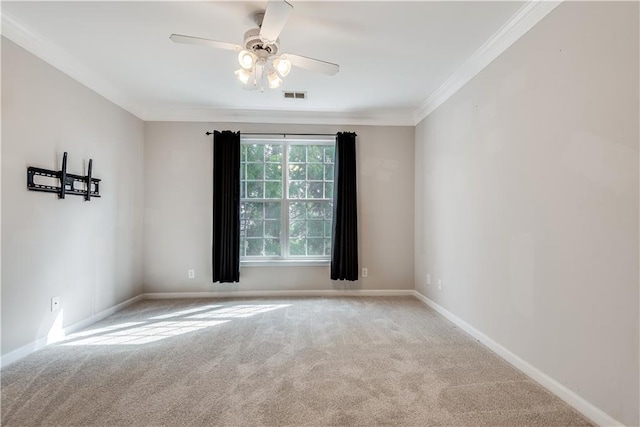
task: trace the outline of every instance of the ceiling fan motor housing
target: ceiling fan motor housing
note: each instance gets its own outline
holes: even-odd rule
[[[266,43],[259,37],[260,30],[259,28],[255,28],[247,31],[244,36],[244,46],[246,50],[253,52],[259,57],[266,56],[276,55],[279,50],[279,39],[274,43]]]

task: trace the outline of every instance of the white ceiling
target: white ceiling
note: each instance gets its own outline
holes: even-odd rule
[[[82,2],[2,2],[3,34],[32,51],[47,60],[145,120],[190,119],[214,119],[206,114],[223,111],[242,120],[271,115],[310,117],[376,117],[397,124],[412,122],[416,111],[452,75],[523,7],[524,2],[390,1],[289,1],[295,8],[280,37],[280,50],[340,64],[340,72],[334,77],[294,68],[279,90],[245,91],[232,73],[238,68],[235,52],[172,43],[169,34],[178,33],[241,44],[244,32],[254,26],[253,13],[266,7],[266,1]],[[301,101],[283,99],[282,90],[307,91],[309,99]],[[10,31],[4,31],[8,21],[11,25]]]

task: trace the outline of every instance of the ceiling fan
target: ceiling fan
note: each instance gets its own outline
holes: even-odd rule
[[[282,79],[288,75],[293,66],[334,76],[339,70],[339,65],[332,63],[295,54],[279,53],[279,36],[294,7],[285,0],[270,0],[265,11],[258,12],[253,16],[258,27],[249,30],[245,33],[243,45],[178,34],[171,34],[170,39],[176,43],[203,45],[220,49],[232,50],[238,52],[238,60],[241,68],[235,71],[235,75],[243,84],[245,89],[263,89],[265,78],[270,88],[277,88],[283,83]]]

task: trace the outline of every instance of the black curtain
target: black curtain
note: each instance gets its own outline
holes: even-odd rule
[[[348,280],[353,281],[358,280],[358,246],[357,223],[357,184],[356,161],[356,133],[337,133],[336,140],[335,157],[333,224],[331,260],[331,280]]]
[[[240,239],[240,132],[224,131],[215,131],[213,138],[213,213],[212,262],[213,282],[239,282],[240,255],[239,251]]]

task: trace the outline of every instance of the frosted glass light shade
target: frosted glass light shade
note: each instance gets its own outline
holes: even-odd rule
[[[272,89],[277,88],[282,84],[282,81],[275,71],[270,71],[267,76],[268,83],[270,88]]]
[[[287,58],[283,56],[284,57],[280,57],[273,60],[273,65],[278,74],[282,77],[286,77],[289,73],[291,69],[291,63]]]
[[[256,61],[256,57],[253,53],[246,50],[242,50],[238,55],[238,60],[241,67],[247,70],[250,70],[254,65]]]
[[[249,81],[251,74],[250,70],[244,69],[245,68],[241,68],[237,70],[236,70],[234,74],[238,79],[240,81],[244,84],[246,85]]]

